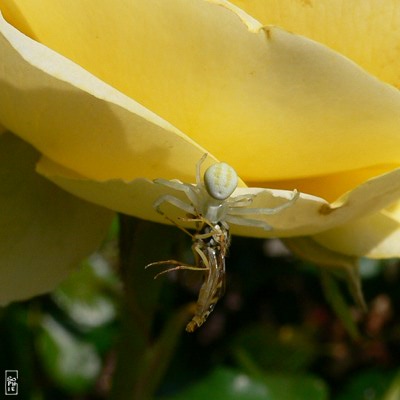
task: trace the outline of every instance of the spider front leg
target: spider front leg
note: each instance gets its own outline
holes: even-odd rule
[[[196,212],[195,208],[191,205],[181,200],[174,196],[170,195],[163,195],[154,202],[153,206],[157,212],[164,216],[165,216],[165,214],[161,209],[161,205],[165,203],[168,203],[184,211],[189,214],[195,215],[197,213]]]
[[[188,230],[166,215],[161,209],[161,205],[164,203],[168,203],[191,214],[196,210],[193,207],[179,199],[171,195],[164,195],[156,200],[153,206],[159,214],[161,214],[165,219],[169,221],[178,228],[193,238],[193,236]]]
[[[272,229],[274,228],[264,221],[253,219],[248,218],[238,215],[239,216],[230,215],[226,215],[226,216],[225,220],[231,224],[235,224],[235,225],[251,227],[261,228],[267,231],[274,230]]]
[[[154,183],[162,185],[175,190],[178,191],[184,192],[192,204],[196,204],[199,190],[198,187],[194,186],[190,184],[184,183],[177,181],[170,181],[165,179],[159,178],[154,180]]]
[[[254,216],[259,215],[272,215],[276,214],[285,209],[289,207],[299,198],[300,194],[297,190],[293,190],[293,197],[288,201],[276,207],[270,208],[240,208],[242,199],[236,202],[235,198],[228,210],[226,217],[226,221],[238,225],[252,227],[258,227],[263,229],[269,231],[274,228],[264,221],[246,217],[252,215]]]
[[[193,189],[192,185],[179,182],[175,181],[171,181],[159,178],[154,180],[154,183],[167,187],[174,190],[184,192],[190,201],[192,200],[193,194]],[[170,195],[164,195],[157,199],[154,204],[154,208],[158,209],[163,202],[168,201],[177,207],[186,210],[188,205],[188,204],[179,199],[174,196]],[[174,199],[173,201],[169,201],[168,199]],[[185,205],[181,208],[182,203]]]

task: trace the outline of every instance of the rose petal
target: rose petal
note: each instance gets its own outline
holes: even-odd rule
[[[209,151],[233,165],[245,180],[261,182],[323,175],[364,168],[399,165],[400,92],[381,82],[341,55],[309,39],[272,27],[262,28],[261,24],[226,1],[183,0],[134,2],[98,0],[95,4],[81,2],[72,4],[63,0],[44,0],[39,6],[30,2],[16,2],[21,18],[14,13],[8,17],[22,29],[27,26],[35,37],[78,63],[172,123]],[[323,187],[317,195],[324,196]]]
[[[313,240],[326,248],[336,252],[353,256],[362,256],[379,259],[386,258],[395,258],[400,257],[400,218],[386,211],[383,211],[340,226],[317,235],[313,236]]]
[[[301,258],[321,266],[325,267],[351,269],[356,269],[357,258],[337,252],[332,251],[316,242],[313,238],[308,236],[309,237],[302,237],[288,238],[283,240],[284,244],[295,254]]]
[[[232,224],[232,232],[241,235],[259,237],[284,237],[309,235],[324,231],[378,211],[397,200],[400,195],[400,169],[368,181],[347,194],[336,202],[331,204],[320,198],[304,194],[292,205],[275,215],[251,215],[249,218],[265,221],[275,229],[271,231],[266,231],[260,228],[236,226]],[[157,198],[167,194],[177,197],[184,201],[189,202],[183,193],[152,182],[144,179],[139,179],[129,182],[118,180],[96,182],[88,180],[58,165],[47,159],[41,159],[37,167],[38,172],[70,192],[85,199],[124,213],[159,222],[166,222],[162,216],[155,212],[152,205]],[[256,188],[238,188],[233,195],[256,194],[251,207],[256,208],[271,208],[288,201],[292,196],[292,192],[288,191]],[[172,206],[166,205],[164,211],[171,218],[175,220],[185,216],[185,212]]]
[[[232,0],[231,2],[237,5],[264,24],[276,25],[288,30],[305,36],[324,44],[350,58],[374,75],[395,86],[400,87],[400,51],[399,47],[400,35],[400,5],[397,1],[354,0],[350,1],[336,0],[301,1],[285,0]]]
[[[11,301],[25,299],[54,289],[84,257],[97,248],[108,230],[113,214],[108,210],[80,200],[65,192],[34,172],[34,165],[40,155],[28,145],[10,134],[2,134],[0,138],[1,183],[0,196],[0,304],[3,305]]]
[[[0,57],[1,61],[0,76],[0,120],[2,124],[36,147],[40,151],[60,163],[90,178],[97,179],[108,179],[112,178],[133,179],[139,176],[154,178],[162,175],[174,178],[188,179],[192,177],[193,160],[197,160],[206,152],[191,140],[169,124],[139,104],[93,76],[80,67],[49,49],[23,35],[0,18]],[[214,159],[210,155],[208,163]]]
[[[153,202],[161,196],[168,194],[176,197],[188,203],[188,198],[182,193],[145,179],[137,179],[133,181],[112,180],[100,182],[91,181],[55,163],[48,159],[42,158],[37,166],[37,171],[44,176],[69,192],[90,201],[123,213],[158,222],[169,223],[164,217],[156,212],[153,207]],[[238,234],[250,236],[271,237],[284,234],[289,235],[293,232],[297,233],[309,230],[314,220],[309,220],[318,215],[318,211],[322,205],[328,207],[327,203],[322,199],[312,196],[302,194],[302,198],[297,200],[293,206],[283,211],[277,216],[268,216],[264,220],[271,223],[275,228],[273,232],[268,231],[258,228],[248,228],[238,227],[232,224],[232,231]],[[293,195],[291,191],[261,189],[257,188],[237,188],[233,196],[248,194],[258,194],[253,203],[254,207],[273,207],[288,201]],[[178,220],[186,216],[185,212],[166,203],[163,209],[168,217],[185,226],[194,226]],[[311,227],[313,233],[320,230]]]
[[[341,277],[345,279],[349,290],[356,304],[366,313],[367,307],[362,289],[362,282],[357,257],[346,255],[339,252],[335,252],[321,245],[310,237],[299,237],[284,240],[285,245],[295,254],[300,257],[313,263],[322,268],[329,267],[341,273]],[[326,270],[322,270],[322,283],[325,288],[325,294],[329,297],[329,292],[332,293],[326,286],[327,282],[326,280],[329,276]],[[333,301],[338,307],[338,302]],[[332,301],[332,297],[329,299]]]
[[[247,185],[251,187],[272,187],[276,189],[285,189],[294,187],[300,191],[306,193],[311,193],[317,196],[323,197],[326,200],[332,202],[336,200],[346,192],[350,191],[372,177],[378,176],[396,169],[396,166],[392,165],[381,165],[362,169],[347,171],[339,173],[307,178],[280,181],[252,182],[246,181]]]

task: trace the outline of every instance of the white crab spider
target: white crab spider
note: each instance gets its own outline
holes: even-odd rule
[[[154,207],[160,214],[165,215],[160,207],[165,203],[169,203],[200,220],[204,221],[211,226],[218,224],[223,224],[228,228],[229,223],[237,225],[262,228],[266,230],[274,229],[264,221],[248,218],[249,215],[273,215],[292,205],[299,198],[299,192],[294,189],[292,198],[285,203],[272,208],[250,208],[248,207],[252,202],[255,195],[251,194],[241,195],[234,197],[230,197],[238,185],[238,176],[235,170],[229,165],[223,162],[213,164],[204,172],[204,184],[201,179],[201,166],[207,156],[206,152],[196,164],[196,185],[162,179],[155,179],[154,182],[175,190],[184,192],[190,202],[185,202],[174,196],[170,195],[166,195],[162,196],[155,201]]]
[[[146,268],[157,265],[171,265],[174,266],[161,272],[155,276],[177,270],[187,270],[202,271],[204,275],[204,281],[200,290],[193,317],[186,327],[187,332],[193,332],[205,322],[224,292],[225,282],[225,258],[230,244],[229,223],[245,226],[260,227],[270,231],[272,227],[265,222],[249,218],[246,215],[268,215],[275,214],[288,207],[300,196],[296,189],[291,199],[285,203],[273,208],[251,208],[247,207],[253,202],[254,195],[245,195],[230,197],[238,185],[238,176],[234,169],[226,163],[217,163],[210,166],[204,173],[204,184],[201,179],[201,166],[207,156],[205,153],[196,165],[196,185],[161,179],[156,179],[154,182],[185,193],[190,202],[185,202],[172,195],[165,195],[158,198],[154,204],[155,209],[169,220],[191,236],[193,241],[192,248],[195,260],[195,265],[190,265],[174,260],[160,261],[148,264]],[[191,218],[180,218],[184,220],[200,222],[197,226],[196,232],[192,234],[164,214],[160,207],[165,203],[169,203],[191,215]]]

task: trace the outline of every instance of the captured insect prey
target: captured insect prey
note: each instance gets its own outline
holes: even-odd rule
[[[194,238],[195,241],[193,245],[195,253],[198,253],[196,265],[200,265],[205,269],[204,276],[204,281],[200,289],[199,296],[197,301],[195,314],[190,322],[186,325],[186,331],[192,332],[203,324],[213,310],[217,302],[223,295],[225,291],[225,258],[227,250],[229,246],[229,231],[227,227],[217,225],[213,226],[206,225],[204,230],[199,232]]]
[[[151,263],[147,267],[155,265],[177,265],[164,271],[156,275],[156,279],[160,275],[171,271],[184,269],[198,271],[204,272],[204,280],[200,290],[198,299],[196,305],[195,314],[190,322],[186,325],[186,331],[193,332],[204,323],[209,315],[213,310],[216,304],[225,291],[225,258],[229,245],[230,236],[227,226],[215,224],[216,225],[210,225],[203,221],[204,225],[195,232],[192,236],[192,248],[195,260],[195,266],[185,264],[175,260],[170,260]]]
[[[246,217],[250,215],[273,215],[290,206],[296,201],[299,196],[298,190],[293,190],[293,197],[288,201],[274,208],[249,208],[255,196],[250,194],[231,197],[238,184],[238,177],[236,171],[229,165],[222,162],[211,165],[204,173],[204,182],[201,178],[201,166],[207,156],[205,153],[196,165],[196,185],[161,179],[157,179],[153,182],[175,190],[184,192],[188,199],[187,203],[172,195],[164,195],[155,201],[154,208],[168,220],[186,233],[191,236],[195,265],[190,265],[174,260],[161,261],[148,264],[146,268],[156,265],[169,265],[173,266],[156,275],[155,278],[162,274],[176,270],[191,270],[204,272],[204,281],[200,289],[194,316],[186,327],[186,331],[193,332],[204,323],[225,291],[225,258],[227,254],[230,242],[229,223],[245,226],[258,227],[268,230],[274,229],[264,221]],[[168,203],[180,209],[191,217],[181,217],[181,221],[191,221],[196,223],[196,229],[193,234],[170,218],[161,209],[161,205]]]

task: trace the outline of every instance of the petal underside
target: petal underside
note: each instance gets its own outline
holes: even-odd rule
[[[258,227],[247,227],[231,224],[232,232],[239,235],[259,237],[286,237],[314,235],[357,220],[366,216],[374,214],[396,202],[400,196],[400,168],[365,182],[333,203],[329,203],[321,198],[303,193],[293,204],[275,215],[263,215],[258,211],[247,218],[265,222],[274,228],[268,231]],[[38,172],[70,192],[85,199],[127,214],[158,222],[167,223],[164,217],[156,212],[153,207],[153,203],[162,196],[168,195],[173,196],[189,204],[188,200],[184,193],[164,186],[145,179],[139,179],[128,182],[120,180],[112,180],[101,182],[90,181],[52,162],[48,159],[42,158],[37,167]],[[294,196],[292,191],[249,187],[239,188],[234,192],[233,197],[246,194],[256,195],[249,208],[272,208],[289,201]],[[186,217],[186,212],[166,202],[162,209],[168,217],[176,221],[178,225],[189,226],[178,219]]]
[[[0,123],[50,158],[90,179],[132,179],[143,176],[153,178],[164,176],[171,178],[192,179],[194,166],[196,162],[206,151],[169,123],[133,100],[102,81],[71,61],[22,34],[3,20],[0,15],[0,57],[2,64],[0,71]],[[210,155],[205,163],[210,163],[215,159]]]
[[[342,225],[322,233],[312,236],[313,240],[323,246],[330,250],[351,256],[362,256],[379,259],[386,258],[396,258],[400,257],[400,227],[399,229],[400,218],[399,214],[394,214],[387,210],[382,211],[356,220]]]

